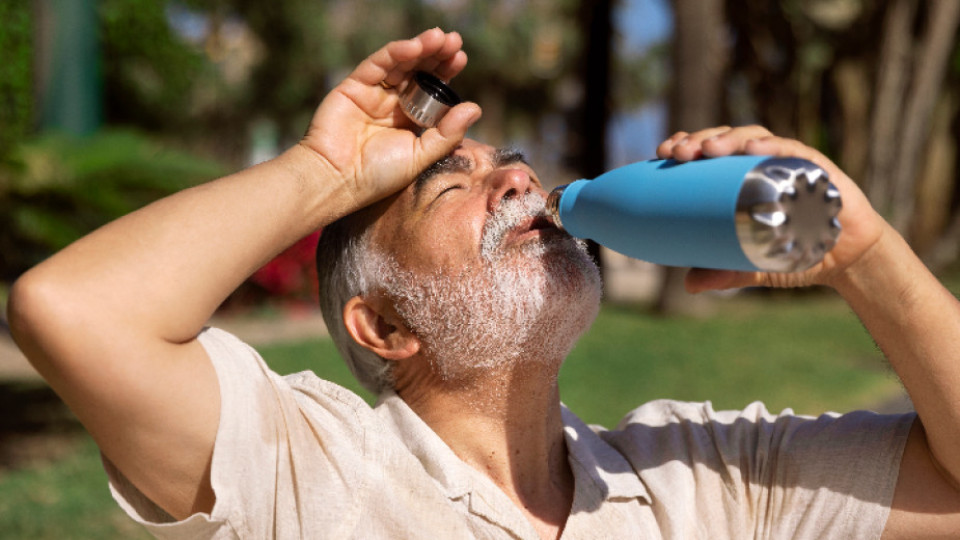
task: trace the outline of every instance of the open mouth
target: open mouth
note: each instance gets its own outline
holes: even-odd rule
[[[528,229],[529,230],[556,229],[556,225],[546,216],[534,216],[530,222]]]
[[[481,253],[491,254],[508,244],[525,243],[543,241],[546,235],[552,236],[556,233],[561,233],[562,229],[558,228],[546,213],[544,206],[545,200],[538,195],[530,194],[522,200],[511,199],[504,202],[496,212],[489,214],[481,235]]]
[[[547,216],[530,216],[523,219],[511,232],[508,236],[512,237],[511,240],[517,241],[524,240],[532,236],[539,236],[546,233],[559,230],[553,222]]]

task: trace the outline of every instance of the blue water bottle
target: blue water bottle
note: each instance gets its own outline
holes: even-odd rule
[[[660,160],[639,162],[612,170],[592,180],[581,180],[556,188],[548,197],[547,206],[554,222],[575,237],[589,239],[631,257],[663,265],[751,271],[795,272],[814,266],[835,245],[841,229],[837,216],[841,208],[840,194],[822,168],[805,159],[762,156],[728,156],[687,162]]]

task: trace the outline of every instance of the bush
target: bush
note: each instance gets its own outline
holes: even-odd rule
[[[165,148],[141,134],[132,131],[110,130],[82,139],[59,135],[49,135],[14,146],[0,164],[0,254],[0,281],[9,281],[51,254],[98,227],[164,196],[223,174],[225,168],[218,163],[182,152]]]

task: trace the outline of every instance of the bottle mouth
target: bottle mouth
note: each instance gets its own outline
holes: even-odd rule
[[[545,205],[547,214],[546,218],[552,222],[559,229],[564,230],[559,213],[560,200],[567,186],[566,184],[555,188],[548,195]]]
[[[400,97],[401,108],[406,116],[418,126],[423,129],[428,129],[436,126],[449,109],[462,102],[461,98],[444,82],[430,73],[419,71],[414,74],[410,82]]]

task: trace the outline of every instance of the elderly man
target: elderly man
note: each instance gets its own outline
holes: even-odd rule
[[[741,412],[714,412],[709,405],[659,401],[629,412],[617,431],[589,428],[561,405],[556,377],[562,360],[596,313],[600,292],[598,273],[579,245],[541,218],[544,192],[536,175],[517,154],[463,139],[481,112],[475,104],[461,104],[418,138],[397,110],[397,95],[415,69],[452,79],[467,63],[459,35],[434,29],[410,40],[390,43],[365,61],[322,102],[302,142],[270,162],[164,199],[96,231],[35,268],[14,285],[9,316],[19,345],[98,441],[116,499],[158,537],[277,538],[536,538],[707,537],[886,538],[954,535],[960,528],[960,308],[842,172],[814,150],[754,127],[677,134],[659,146],[658,155],[683,160],[737,153],[796,155],[825,166],[844,196],[842,240],[822,264],[800,275],[769,275],[697,270],[687,277],[691,291],[752,285],[793,286],[824,283],[838,290],[863,320],[909,389],[919,415],[885,417],[863,412],[815,419],[771,415],[756,404]],[[259,356],[232,336],[203,326],[219,304],[252,272],[298,238],[324,227],[319,257],[324,307],[330,328],[354,373],[381,397],[373,410],[354,394],[307,373],[281,377],[269,371]]]

